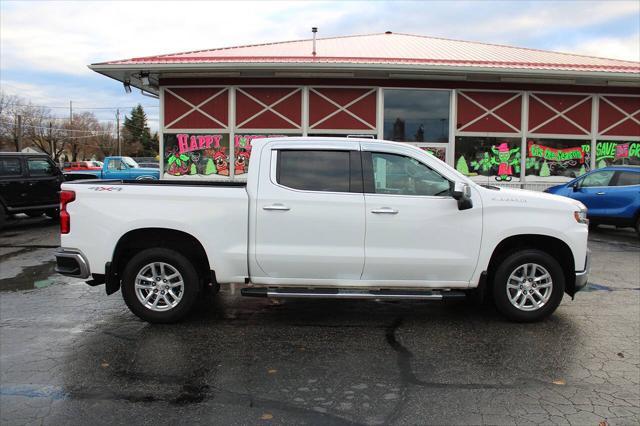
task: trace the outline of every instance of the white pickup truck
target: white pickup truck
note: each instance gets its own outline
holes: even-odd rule
[[[479,186],[430,154],[406,144],[365,139],[311,138],[267,138],[253,145],[247,182],[145,181],[97,180],[62,184],[61,198],[61,247],[56,255],[58,273],[88,279],[89,285],[105,284],[107,295],[121,289],[124,300],[134,314],[150,322],[175,322],[188,314],[202,291],[218,289],[220,284],[244,283],[243,296],[443,300],[473,295],[475,300],[489,294],[499,311],[514,321],[537,321],[553,313],[566,293],[572,296],[586,284],[589,267],[587,209],[580,202],[544,193]]]

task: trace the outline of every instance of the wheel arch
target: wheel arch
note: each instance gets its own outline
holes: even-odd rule
[[[197,238],[187,232],[167,228],[151,227],[132,230],[122,235],[115,246],[111,262],[109,262],[106,273],[106,288],[107,294],[111,294],[119,289],[123,270],[130,258],[136,253],[147,248],[164,247],[178,251],[192,261],[203,283],[211,281],[213,278],[208,257],[203,246]]]
[[[565,292],[571,296],[575,295],[575,263],[572,251],[566,243],[558,238],[546,235],[534,234],[520,234],[507,237],[500,242],[494,249],[487,268],[489,284],[493,282],[493,275],[501,260],[509,254],[526,249],[536,249],[547,253],[555,258],[559,263],[564,273],[565,283]]]

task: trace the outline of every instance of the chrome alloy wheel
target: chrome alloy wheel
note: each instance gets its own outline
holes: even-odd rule
[[[511,273],[507,281],[506,289],[509,300],[513,306],[522,311],[534,311],[543,307],[549,300],[551,296],[553,288],[553,283],[551,275],[545,268],[538,264],[534,263],[528,263],[519,266]]]
[[[177,306],[180,302],[184,293],[184,284],[183,277],[176,268],[169,264],[162,262],[153,262],[142,267],[137,274],[135,280],[135,294],[143,306],[153,311],[167,311]]]

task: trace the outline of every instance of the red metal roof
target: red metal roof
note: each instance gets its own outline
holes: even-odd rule
[[[450,67],[542,70],[589,72],[634,73],[640,74],[640,62],[627,61],[483,43],[387,32],[379,34],[349,36],[317,39],[316,56],[312,56],[312,39],[290,41],[186,52],[111,61],[93,65],[113,65],[130,66],[170,64],[197,64],[210,65],[218,63],[329,64],[364,64]]]

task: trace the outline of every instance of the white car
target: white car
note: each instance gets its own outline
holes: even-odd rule
[[[254,143],[247,182],[161,181],[94,181],[63,183],[61,195],[61,248],[56,255],[58,273],[90,279],[89,285],[106,284],[107,295],[121,289],[125,301],[133,313],[150,322],[173,322],[185,317],[202,291],[230,283],[244,283],[243,296],[399,299],[422,299],[433,300],[490,294],[500,312],[515,321],[537,321],[553,313],[566,293],[572,296],[586,284],[589,267],[588,230],[585,207],[578,201],[544,193],[479,186],[430,154],[406,144],[366,139],[312,138],[269,138]]]

